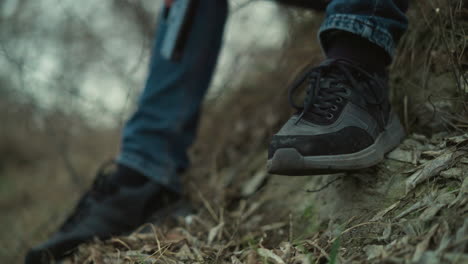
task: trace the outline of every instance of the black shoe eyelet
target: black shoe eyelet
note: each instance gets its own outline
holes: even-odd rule
[[[350,96],[351,94],[351,90],[348,88],[345,89],[346,93],[346,96]]]
[[[330,120],[333,119],[334,115],[330,113],[328,114],[327,114],[326,118]]]
[[[338,103],[341,103],[343,101],[342,97],[337,97],[339,98],[335,101]]]
[[[332,105],[331,108],[332,111],[337,111],[338,109],[339,108],[335,105]]]

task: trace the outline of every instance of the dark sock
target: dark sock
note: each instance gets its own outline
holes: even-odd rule
[[[351,33],[343,31],[337,31],[331,36],[328,43],[329,47],[326,53],[327,58],[344,58],[353,61],[369,72],[385,76],[386,74],[386,68],[391,64],[391,58],[385,50],[379,46],[361,37]]]
[[[121,164],[117,164],[117,169],[113,176],[113,182],[120,185],[131,186],[139,186],[144,184],[148,182],[149,180],[148,178],[139,172],[133,169]]]

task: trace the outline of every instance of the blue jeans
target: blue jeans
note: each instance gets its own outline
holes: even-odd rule
[[[164,15],[160,17],[147,82],[139,101],[137,110],[124,127],[121,151],[117,162],[138,171],[149,178],[175,191],[181,191],[181,183],[179,174],[189,166],[187,150],[194,140],[202,101],[211,80],[221,46],[224,27],[228,12],[227,0],[200,0],[198,4],[182,58],[176,62],[164,59],[160,54],[160,48],[167,26]],[[408,0],[331,0],[326,9],[327,16],[319,32],[319,38],[323,48],[327,49],[327,36],[337,30],[347,31],[361,36],[378,45],[393,56],[396,43],[407,28],[407,20],[404,14],[407,8]]]

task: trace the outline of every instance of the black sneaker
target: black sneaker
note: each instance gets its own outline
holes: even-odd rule
[[[397,147],[405,135],[403,128],[397,116],[391,109],[388,96],[388,80],[375,74],[370,74],[352,62],[344,59],[334,59],[326,61],[317,67],[306,69],[293,84],[289,92],[290,104],[298,110],[272,139],[269,149],[267,168],[271,174],[294,175],[308,175],[329,173],[366,168],[374,165],[383,160],[384,154]],[[294,93],[305,82],[307,86],[307,93],[303,107],[296,106],[292,98]]]
[[[147,179],[143,176],[130,169],[119,165],[119,169],[107,173],[101,168],[90,190],[81,198],[73,212],[55,234],[49,240],[37,247],[31,249],[26,256],[25,264],[51,263],[68,255],[80,244],[91,240],[95,237],[102,239],[106,239],[114,235],[119,235],[133,230],[144,223],[153,213],[164,210],[179,200],[179,195]],[[121,173],[134,173],[128,177]]]

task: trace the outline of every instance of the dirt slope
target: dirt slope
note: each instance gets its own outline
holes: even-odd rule
[[[240,197],[232,207],[219,205],[207,200],[200,192],[201,206],[197,214],[180,217],[176,227],[159,226],[142,233],[81,247],[80,253],[75,256],[76,264],[86,260],[90,263],[313,263],[386,263],[466,263],[468,256],[466,252],[468,244],[468,177],[468,135],[456,136],[439,135],[429,139],[421,135],[412,135],[397,149],[389,154],[385,162],[371,169],[340,175],[292,177],[266,175],[264,165],[253,159],[238,174],[251,173],[253,177],[239,185]],[[230,170],[225,170],[221,177],[230,177]]]

